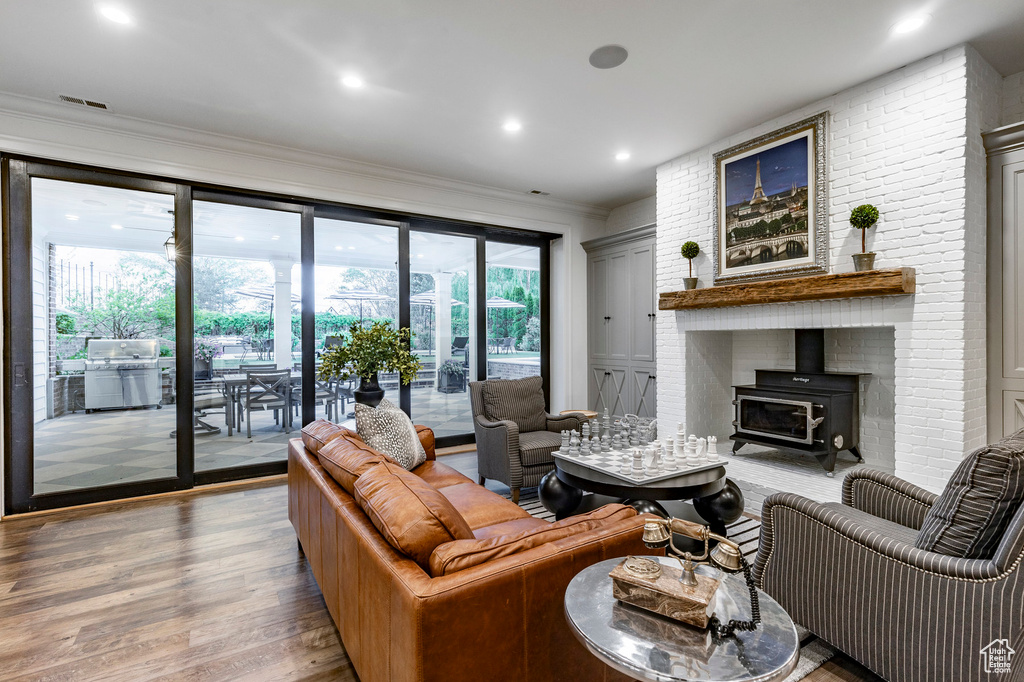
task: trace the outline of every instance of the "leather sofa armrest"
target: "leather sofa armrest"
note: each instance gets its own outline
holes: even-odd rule
[[[870,468],[861,468],[850,472],[843,480],[842,504],[913,529],[919,530],[937,495],[904,480],[894,475]]]
[[[901,564],[918,571],[956,580],[975,581],[997,579],[1001,572],[994,561],[958,558],[919,549],[913,545],[891,538],[883,528],[856,522],[822,504],[792,493],[774,493],[765,500],[762,510],[762,524],[760,542],[754,566],[755,581],[762,586],[768,571],[789,571],[789,566],[772,564],[779,543],[786,542],[804,552],[824,551],[825,547],[834,545],[836,540],[857,545],[885,560]],[[779,532],[780,524],[786,528]]]
[[[436,459],[435,444],[435,437],[434,433],[430,427],[423,425],[414,425],[420,441],[426,453],[426,458],[428,461]]]
[[[547,424],[545,430],[558,433],[564,430],[581,430],[583,422],[587,420],[582,414],[574,413],[563,415],[546,414]]]

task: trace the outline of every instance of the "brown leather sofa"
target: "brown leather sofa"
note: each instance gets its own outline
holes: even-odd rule
[[[586,680],[595,682],[627,679],[601,663],[577,642],[564,618],[563,599],[567,583],[583,568],[603,559],[648,552],[641,543],[643,517],[624,505],[608,505],[590,513],[551,523],[531,517],[525,510],[434,459],[433,434],[428,427],[416,427],[429,459],[411,473],[387,462],[349,430],[327,422],[314,422],[289,444],[289,516],[360,682],[408,681],[469,682],[509,680]]]

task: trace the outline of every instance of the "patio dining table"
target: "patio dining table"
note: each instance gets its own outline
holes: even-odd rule
[[[233,430],[238,428],[238,408],[241,404],[241,399],[247,383],[247,373],[236,373],[215,377],[212,381],[222,383],[226,400],[225,414],[228,436],[233,435]],[[289,425],[291,418],[291,392],[297,384],[301,385],[301,370],[291,370],[291,380],[288,392],[288,399],[289,407],[285,412],[284,418],[289,420]]]

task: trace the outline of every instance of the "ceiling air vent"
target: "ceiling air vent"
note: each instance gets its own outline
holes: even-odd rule
[[[544,196],[549,196],[550,192],[543,191],[535,189],[529,191],[529,194],[533,195]]]
[[[101,102],[60,94],[59,99],[63,102],[105,110],[109,110],[109,106],[106,104]]]

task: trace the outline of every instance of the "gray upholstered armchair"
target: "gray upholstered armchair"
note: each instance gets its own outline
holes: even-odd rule
[[[475,382],[469,383],[476,440],[479,476],[481,485],[489,478],[503,482],[511,488],[513,502],[518,503],[520,488],[537,486],[543,475],[554,468],[552,452],[560,447],[560,431],[565,430],[580,429],[585,418],[580,414],[559,416],[547,414],[544,402],[541,377],[529,377],[524,379]]]
[[[763,505],[761,542],[754,567],[755,580],[789,612],[793,619],[891,682],[955,680],[961,682],[988,680],[1024,680],[1024,580],[1020,563],[1024,554],[1024,505],[1017,510],[999,536],[992,538],[995,551],[988,559],[961,558],[917,548],[919,530],[939,497],[890,474],[862,468],[849,473],[843,482],[843,503],[821,504],[791,493],[772,494]],[[1012,673],[1002,676],[985,673],[990,645],[1016,650],[1020,658],[1012,660]]]

